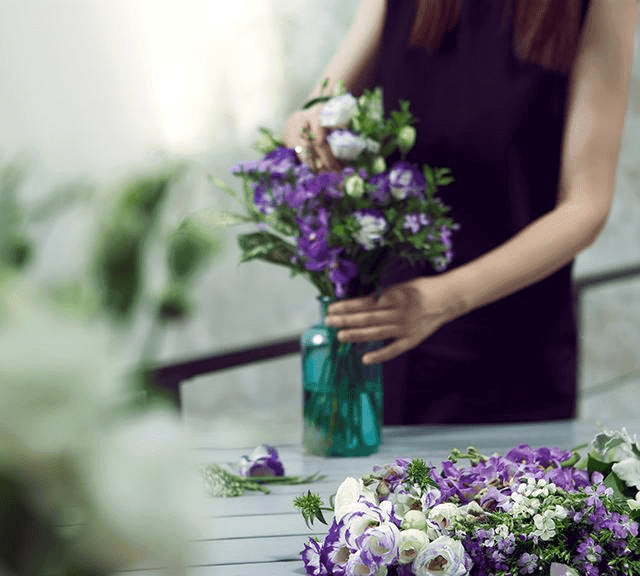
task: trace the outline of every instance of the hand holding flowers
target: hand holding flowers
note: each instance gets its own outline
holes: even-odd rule
[[[450,288],[446,275],[415,279],[395,285],[388,289],[378,298],[372,296],[341,301],[331,304],[328,308],[327,325],[338,328],[347,328],[338,332],[338,339],[342,341],[361,342],[394,339],[392,343],[381,349],[367,354],[363,358],[363,363],[370,364],[387,361],[416,346],[444,324],[461,315],[465,311],[462,302],[456,299],[455,291]]]

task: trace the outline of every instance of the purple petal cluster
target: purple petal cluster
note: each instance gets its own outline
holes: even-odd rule
[[[431,220],[424,214],[413,213],[405,215],[404,224],[404,229],[410,230],[412,234],[416,234],[423,228],[431,224]]]
[[[242,457],[238,467],[238,471],[241,476],[253,477],[276,476],[284,476],[284,468],[277,451],[274,447],[261,445],[254,450],[251,455]]]
[[[393,197],[399,200],[403,200],[409,197],[422,197],[425,190],[426,180],[423,174],[411,163],[404,161],[398,161],[392,167],[389,176],[390,192]]]

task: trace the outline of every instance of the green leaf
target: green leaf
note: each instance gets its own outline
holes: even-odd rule
[[[312,99],[303,105],[302,110],[305,110],[310,108],[320,103],[322,103],[326,102],[332,98],[332,96],[326,96],[328,95],[324,96],[320,96]]]
[[[612,469],[613,463],[608,463],[598,459],[593,453],[588,454],[587,469],[589,476],[595,471],[602,473],[605,477],[610,473]]]
[[[203,227],[193,220],[186,220],[169,236],[167,251],[167,261],[170,274],[173,280],[184,282],[194,274],[196,270],[206,263],[216,250],[217,244],[212,236],[205,231]]]
[[[214,228],[221,228],[250,223],[255,223],[256,219],[242,214],[230,211],[208,208],[196,212],[188,218],[203,225]]]
[[[237,192],[232,188],[225,183],[225,182],[218,178],[217,178],[213,180],[214,185],[218,188],[234,198],[238,198]]]
[[[617,500],[625,500],[635,496],[635,490],[628,487],[626,485],[612,470],[604,479],[603,483],[607,487],[613,489],[613,497]]]
[[[252,233],[240,235],[238,238],[239,245],[243,253],[241,259],[242,262],[258,259],[288,267],[299,267],[292,263],[292,259],[296,254],[296,248],[279,237],[266,231],[261,231]]]

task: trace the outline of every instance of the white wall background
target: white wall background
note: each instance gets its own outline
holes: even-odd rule
[[[0,0],[0,160],[7,160],[28,149],[36,167],[23,192],[28,200],[44,195],[55,185],[85,173],[98,183],[105,197],[135,169],[158,165],[170,158],[189,157],[203,167],[172,195],[167,221],[173,222],[201,207],[224,204],[219,193],[212,191],[205,178],[207,171],[233,184],[226,171],[232,164],[256,156],[249,148],[260,124],[279,131],[286,114],[296,107],[319,76],[351,20],[357,0],[179,0]],[[314,290],[301,279],[291,280],[287,272],[259,262],[238,266],[234,232],[226,234],[224,254],[196,285],[200,313],[188,324],[167,333],[158,356],[166,361],[195,357],[217,350],[299,333],[317,318]],[[184,386],[185,414],[196,427],[217,432],[226,443],[297,441],[300,428],[299,358],[289,358],[255,367],[231,371],[196,380]],[[582,388],[597,390],[602,383],[640,369],[640,280],[591,291],[584,299]],[[640,54],[636,43],[633,83],[614,204],[607,227],[597,242],[577,259],[577,276],[640,262]],[[96,207],[84,205],[35,230],[42,245],[31,276],[44,279],[70,277],[81,269],[95,227]],[[586,395],[581,405],[582,417],[593,419],[638,415],[640,406],[627,400],[640,392],[640,378],[628,378],[625,385],[605,393]],[[134,359],[147,326],[143,318],[132,335],[121,342],[121,353]],[[149,282],[160,287],[162,270],[152,266]]]

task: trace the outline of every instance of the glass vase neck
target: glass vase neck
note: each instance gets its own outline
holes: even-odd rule
[[[320,321],[323,325],[325,323],[325,319],[328,313],[327,310],[329,305],[335,301],[335,298],[328,296],[318,296],[318,300],[320,304]]]

